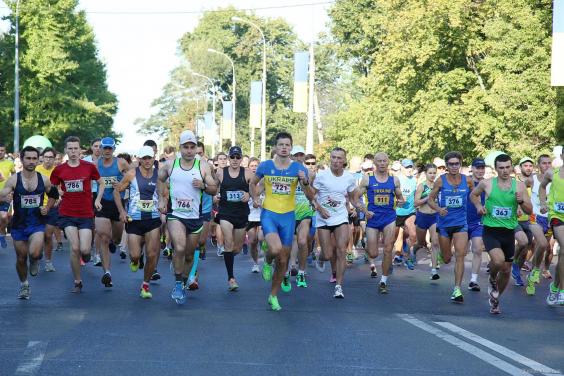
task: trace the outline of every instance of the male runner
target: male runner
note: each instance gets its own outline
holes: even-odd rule
[[[513,170],[511,158],[506,154],[500,154],[495,158],[494,166],[498,176],[481,181],[471,194],[470,198],[475,206],[478,213],[483,216],[483,242],[486,250],[490,256],[490,271],[488,292],[489,294],[490,314],[500,314],[499,299],[506,287],[510,277],[511,265],[515,249],[514,229],[517,225],[517,209],[519,205],[525,213],[532,212],[532,205],[524,184],[511,177]],[[481,194],[486,192],[485,205],[481,203]]]
[[[44,252],[45,256],[45,271],[50,272],[54,272],[55,270],[52,260],[53,242],[53,235],[58,229],[57,225],[58,221],[58,202],[55,202],[49,211],[46,217],[45,230]],[[35,170],[49,179],[51,174],[55,167],[55,149],[48,147],[42,151],[43,163],[37,166]],[[45,195],[43,206],[47,206],[48,197]]]
[[[39,151],[31,146],[25,146],[21,152],[21,159],[23,166],[23,170],[10,177],[0,192],[0,198],[3,202],[13,194],[13,201],[14,213],[11,225],[11,233],[17,257],[16,268],[21,284],[19,294],[20,299],[30,299],[30,289],[27,274],[28,269],[27,260],[29,255],[29,272],[31,276],[37,276],[39,269],[39,261],[42,257],[42,251],[44,243],[45,217],[53,203],[59,196],[56,188],[51,190],[52,186],[48,178],[35,171],[39,158]],[[43,197],[47,192],[52,199],[48,201],[46,206],[42,205]]]
[[[202,212],[201,216],[203,221],[203,226],[202,231],[200,234],[199,244],[196,252],[200,251],[200,258],[205,261],[206,257],[206,244],[210,231],[210,225],[212,218],[213,200],[211,196],[203,191],[202,204]],[[205,147],[202,142],[198,141],[197,148],[197,153],[201,161],[209,164],[209,160],[205,154]],[[197,288],[198,284],[197,279],[193,280],[195,281],[191,281],[190,285],[193,288]],[[215,173],[210,165],[210,171],[213,177]]]
[[[460,287],[462,283],[464,271],[464,258],[467,252],[468,242],[467,205],[468,194],[474,187],[472,180],[460,172],[462,165],[462,156],[459,152],[453,151],[447,153],[444,158],[447,166],[447,172],[436,181],[429,196],[428,205],[439,213],[437,224],[439,232],[439,243],[443,260],[447,265],[451,261],[453,244],[455,252],[455,284],[451,299],[454,303],[463,303],[464,299]],[[439,203],[435,201],[440,197]]]
[[[110,269],[111,263],[110,253],[115,253],[116,249],[115,245],[121,242],[124,224],[120,220],[118,208],[115,203],[113,195],[114,186],[122,180],[124,174],[131,168],[125,159],[113,157],[116,145],[115,140],[110,137],[106,137],[101,140],[102,157],[98,161],[97,166],[101,177],[104,182],[104,193],[101,203],[103,208],[96,212],[95,225],[97,233],[100,239],[100,250],[102,257],[102,263],[104,271],[102,278],[102,283],[106,287],[113,287]],[[120,253],[121,260],[126,258],[125,251],[121,248]],[[122,201],[125,196],[122,191],[121,195]]]
[[[468,199],[467,206],[468,237],[471,243],[471,250],[473,255],[472,264],[472,270],[471,279],[468,286],[468,290],[478,292],[480,291],[480,287],[478,283],[478,275],[482,260],[482,252],[484,248],[482,237],[483,228],[481,215],[478,212],[476,206]],[[471,166],[472,170],[472,177],[474,186],[477,186],[484,178],[486,163],[482,158],[475,158],[472,162]],[[481,196],[482,207],[485,202],[485,192]]]
[[[539,194],[539,198],[541,209],[541,213],[548,213],[554,236],[560,246],[560,250],[556,267],[556,271],[553,282],[550,285],[549,292],[546,301],[549,306],[564,306],[564,211],[564,168],[558,167],[553,170],[550,170],[545,173],[540,185]],[[551,183],[551,187],[547,202],[547,185]],[[560,156],[564,158],[564,151]]]
[[[249,211],[248,202],[250,197],[249,192],[249,183],[252,177],[251,171],[245,168],[240,166],[242,157],[242,149],[238,146],[232,146],[229,150],[229,166],[218,170],[216,178],[218,182],[220,193],[220,199],[216,220],[219,224],[223,235],[225,249],[223,255],[227,272],[229,289],[231,291],[236,291],[239,287],[235,278],[233,270],[234,264],[234,257],[241,251],[245,237],[245,231],[247,226]]]
[[[101,158],[102,150],[100,146],[101,142],[101,138],[94,138],[90,143],[91,154],[83,158],[83,160],[92,163],[97,166],[99,158]],[[94,230],[94,245],[92,255],[92,263],[96,266],[102,266],[102,263],[100,255],[100,238],[95,229]],[[94,208],[94,203],[97,197],[98,186],[96,182],[92,182],[92,204]]]
[[[186,130],[181,133],[179,142],[181,157],[172,161],[167,161],[159,170],[158,188],[159,192],[159,209],[161,213],[167,213],[167,226],[174,247],[173,264],[175,276],[175,285],[170,297],[179,304],[184,304],[186,300],[185,286],[187,281],[195,250],[198,245],[200,233],[202,229],[203,222],[200,217],[201,211],[202,191],[214,196],[217,189],[209,167],[207,163],[202,163],[196,158],[197,150],[197,141],[193,131]],[[169,189],[168,202],[166,194],[167,184]]]
[[[258,187],[260,180],[264,178],[264,186],[265,198],[262,205],[261,222],[264,234],[269,247],[263,268],[263,279],[272,281],[271,292],[268,298],[268,302],[273,311],[281,310],[277,297],[284,275],[287,270],[295,226],[295,192],[298,182],[309,197],[311,197],[307,169],[297,162],[291,161],[290,156],[292,145],[292,136],[285,132],[280,132],[276,136],[273,150],[275,154],[274,159],[262,162],[259,166],[255,175],[252,179],[250,187],[254,206],[258,208],[262,204],[259,196],[260,191]],[[272,265],[273,260],[276,260],[276,269],[273,276]]]
[[[50,177],[50,182],[56,186],[60,185],[63,192],[63,196],[59,208],[59,220],[58,227],[63,229],[70,244],[70,260],[74,278],[74,287],[72,292],[80,293],[83,285],[80,273],[80,259],[87,263],[90,259],[90,249],[91,251],[94,208],[90,204],[92,197],[91,187],[93,181],[97,181],[99,187],[97,197],[94,205],[98,211],[102,209],[101,200],[105,189],[103,180],[94,164],[80,160],[80,138],[73,136],[68,136],[65,141],[65,151],[68,157],[68,161],[56,167]]]
[[[414,205],[414,201],[417,184],[417,180],[414,174],[414,165],[412,160],[408,159],[403,159],[401,163],[401,171],[398,177],[405,204],[396,208],[396,239],[400,234],[400,229],[403,228],[403,235],[407,244],[407,256],[404,262],[409,269],[413,270],[415,266],[417,246],[415,221],[416,217],[416,210]],[[403,238],[398,240],[403,242]]]
[[[15,167],[14,162],[6,158],[6,148],[4,144],[0,142],[0,190],[2,189],[11,175],[11,174],[15,173]],[[10,202],[0,202],[0,247],[5,248],[7,247],[6,236],[6,228],[8,224],[9,220],[8,214],[10,207]]]
[[[379,285],[379,293],[386,294],[389,292],[387,282],[392,266],[392,256],[395,238],[396,220],[396,213],[395,206],[403,206],[405,202],[402,195],[399,179],[394,176],[390,176],[388,169],[389,163],[389,158],[387,154],[383,152],[379,152],[375,154],[374,161],[376,168],[374,174],[368,174],[364,175],[360,183],[357,195],[361,195],[366,193],[368,204],[366,208],[359,205],[357,208],[363,211],[367,219],[366,228],[366,233],[367,239],[366,250],[370,258],[374,259],[378,257],[379,249],[378,241],[382,233],[384,244],[383,248],[384,252],[382,266],[382,274]],[[354,201],[359,201],[357,196]]]
[[[157,186],[158,170],[155,166],[155,154],[151,146],[143,146],[137,155],[140,165],[134,169],[130,169],[116,186],[113,191],[114,201],[120,214],[120,220],[125,223],[125,228],[128,235],[128,247],[131,261],[130,266],[131,271],[136,272],[139,268],[141,253],[144,243],[146,260],[144,267],[144,276],[140,292],[140,297],[145,299],[152,298],[152,294],[149,290],[149,282],[152,278],[158,262],[160,240],[159,238],[161,222],[158,206],[158,195]],[[124,209],[120,193],[128,188],[130,189],[130,197],[127,211]]]
[[[246,228],[248,239],[251,256],[253,260],[253,265],[251,271],[253,273],[260,273],[259,260],[259,244],[263,239],[260,223],[261,208],[259,207],[255,208],[253,204],[252,198],[250,198],[248,204],[249,208],[248,223]],[[259,158],[251,157],[249,161],[249,168],[254,175],[260,162]],[[262,200],[264,198],[262,186],[259,194]]]

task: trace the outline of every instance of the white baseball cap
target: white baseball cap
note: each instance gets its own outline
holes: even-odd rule
[[[137,157],[139,158],[150,157],[154,157],[154,151],[152,147],[148,146],[143,146],[139,151]]]
[[[305,151],[303,147],[299,145],[297,145],[292,148],[291,153],[292,156],[299,153],[305,154]]]
[[[194,134],[191,130],[186,130],[182,132],[180,136],[180,145],[182,145],[189,142],[195,144],[197,144],[197,140],[195,135]]]

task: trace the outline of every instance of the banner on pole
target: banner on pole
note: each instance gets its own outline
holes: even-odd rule
[[[250,104],[249,126],[252,128],[261,128],[262,92],[262,81],[251,81]]]
[[[552,50],[551,79],[551,86],[564,86],[564,0],[554,0],[553,15],[553,27]]]
[[[204,115],[204,144],[207,145],[213,145],[216,139],[214,130],[213,119],[213,113],[211,112],[206,112]]]
[[[200,116],[196,119],[196,136],[200,139],[202,139],[204,137],[205,125],[204,119]]]
[[[294,59],[294,84],[293,107],[293,111],[299,113],[306,113],[308,109],[308,68],[309,54],[306,50],[301,52],[296,52]]]
[[[222,128],[222,138],[225,139],[231,139],[232,125],[233,105],[232,101],[224,101],[223,104]]]

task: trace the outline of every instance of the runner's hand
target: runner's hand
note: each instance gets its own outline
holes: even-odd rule
[[[96,199],[95,203],[95,207],[97,211],[101,211],[102,209],[102,207],[100,199]]]
[[[324,208],[320,206],[318,209],[319,214],[320,214],[323,219],[326,219],[330,218],[330,215],[328,211]]]
[[[487,214],[487,211],[485,207],[483,205],[481,208],[477,209],[477,213],[481,216],[483,216]]]
[[[41,216],[42,215],[44,216],[48,214],[48,211],[46,207],[45,206],[41,206],[40,209]]]
[[[121,222],[126,223],[128,223],[127,213],[125,211],[121,211],[119,217]]]
[[[445,208],[440,208],[439,211],[439,215],[442,217],[446,216],[448,214],[448,210]]]
[[[374,212],[370,211],[366,211],[365,216],[367,220],[369,220],[374,217],[375,213],[374,215]]]
[[[399,199],[396,201],[396,205],[399,207],[403,207],[405,205],[406,201],[402,198],[403,199]]]
[[[546,214],[548,212],[548,208],[546,204],[542,205],[541,203],[540,208],[541,215],[542,214]]]
[[[304,171],[300,170],[298,172],[298,179],[302,182],[303,182],[307,179]]]
[[[158,208],[159,212],[166,216],[167,213],[167,202],[164,200],[159,200],[159,203]]]
[[[249,203],[248,202],[250,198],[250,194],[248,192],[244,192],[242,199],[241,197],[241,202],[245,203]]]
[[[193,179],[192,184],[193,187],[197,189],[202,189],[202,191],[205,187],[205,185],[203,181],[198,179]]]
[[[262,201],[260,198],[256,200],[253,199],[253,206],[254,208],[258,208],[262,206]]]

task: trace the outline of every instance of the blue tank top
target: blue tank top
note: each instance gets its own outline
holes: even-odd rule
[[[468,194],[467,211],[467,221],[469,225],[475,225],[481,223],[481,221],[482,217],[478,214],[475,205],[471,202],[470,197],[471,192],[470,190]],[[485,192],[482,192],[481,197],[481,202],[483,206],[485,203]],[[474,181],[474,186],[477,186],[478,182]]]
[[[461,173],[461,183],[457,186],[453,186],[448,182],[446,174],[441,176],[442,184],[439,194],[439,206],[442,208],[447,208],[448,214],[443,217],[438,214],[438,227],[442,228],[467,225],[467,206],[469,190],[467,182],[467,176]]]
[[[415,177],[408,177],[401,175],[398,178],[400,183],[400,187],[405,203],[403,206],[396,208],[396,214],[402,216],[406,216],[411,214],[415,212],[414,199],[417,185],[417,181]]]
[[[212,196],[204,192],[202,194],[202,213],[210,213],[212,210],[213,205],[213,201]]]
[[[22,179],[21,172],[17,172],[17,182],[14,190],[13,199],[13,209],[12,228],[25,228],[29,226],[33,226],[43,224],[45,223],[45,217],[41,215],[40,210],[45,189],[44,181],[41,174],[37,172],[37,186],[34,191],[28,191],[24,188]]]
[[[142,174],[139,168],[136,168],[136,176],[130,185],[130,197],[128,209],[128,215],[133,220],[143,220],[160,218],[160,214],[158,210],[158,193],[157,189],[158,170],[154,168],[152,178],[145,178]]]
[[[395,218],[395,211],[394,207],[395,203],[395,185],[393,176],[388,176],[387,181],[383,183],[379,182],[374,175],[370,175],[368,186],[366,187],[368,204],[367,209],[375,214],[375,217],[388,215],[392,214]]]
[[[121,181],[123,177],[122,173],[119,169],[118,160],[117,158],[113,158],[113,163],[108,167],[104,167],[103,162],[103,158],[99,158],[97,166],[100,174],[104,182],[104,190],[103,199],[109,201],[113,201],[113,183]],[[120,197],[121,195],[122,200],[125,192],[121,192]]]

